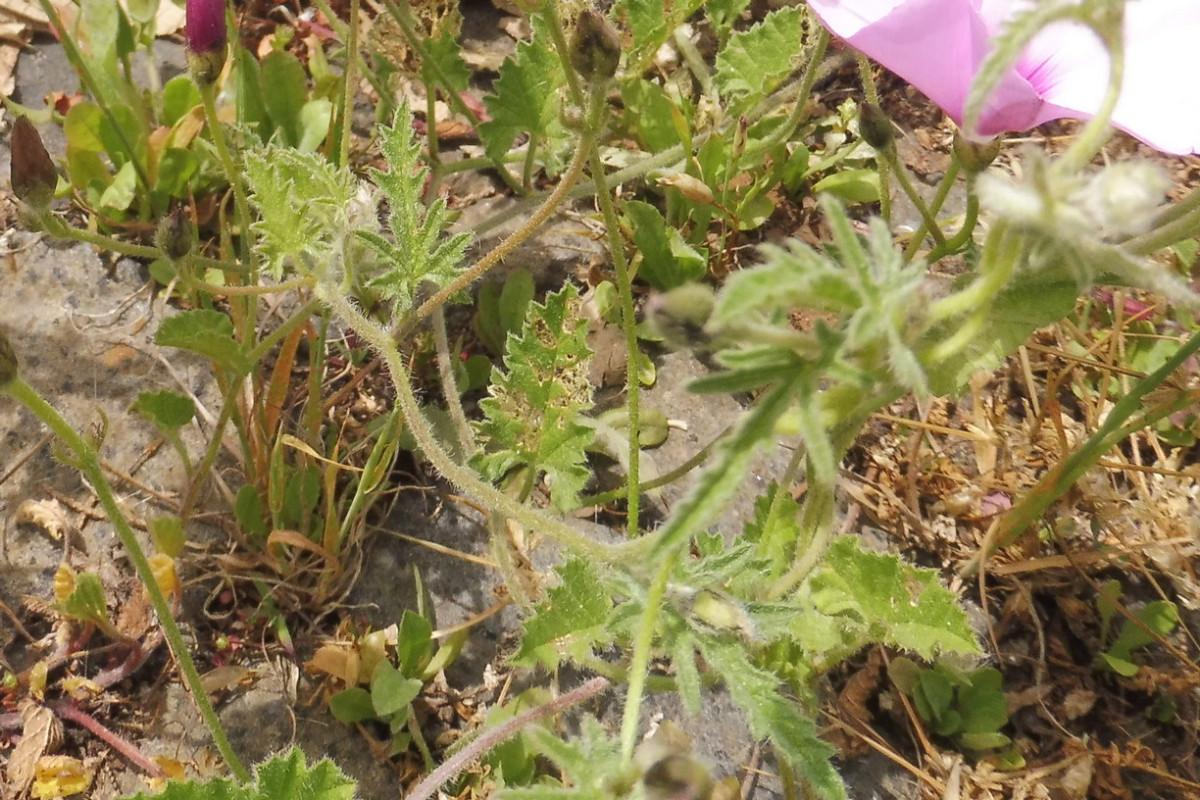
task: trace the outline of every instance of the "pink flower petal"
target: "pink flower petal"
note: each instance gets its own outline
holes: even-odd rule
[[[809,0],[809,4],[831,31],[912,84],[961,124],[966,96],[982,62],[990,50],[990,40],[1007,20],[1027,6],[1029,0]],[[1200,42],[1200,0],[1130,0],[1126,12],[1126,76],[1113,124],[1158,149],[1173,153],[1200,153],[1200,103],[1193,92],[1180,92],[1180,83],[1193,72],[1192,54]],[[1038,34],[989,99],[975,134],[987,137],[1008,130],[1022,130],[1057,118],[1088,118],[1098,110],[1105,91],[1109,56],[1091,31],[1078,25],[1060,22]]]

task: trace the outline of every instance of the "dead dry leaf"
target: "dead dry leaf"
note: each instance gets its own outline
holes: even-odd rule
[[[62,541],[63,534],[73,529],[66,511],[57,499],[45,500],[26,500],[20,504],[16,512],[15,519],[16,524],[30,524],[39,527],[52,539],[57,542]]]
[[[5,799],[10,800],[23,796],[34,781],[37,774],[39,760],[52,753],[62,741],[62,724],[50,709],[32,700],[27,699],[20,704],[20,712],[23,722],[22,737],[7,759],[8,778],[5,788]]]

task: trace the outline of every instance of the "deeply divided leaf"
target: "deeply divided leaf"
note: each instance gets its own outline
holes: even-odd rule
[[[577,289],[570,285],[546,298],[545,305],[533,304],[520,336],[510,335],[504,360],[506,371],[494,370],[488,397],[479,403],[485,417],[478,427],[488,449],[475,461],[486,476],[496,481],[520,466],[546,475],[554,505],[563,510],[572,508],[590,473],[585,466],[587,446],[591,443],[595,429],[580,423],[580,416],[592,407],[592,389],[587,372],[591,353],[586,343],[586,322],[581,316]]]
[[[412,114],[406,102],[398,110],[392,127],[381,129],[381,149],[389,167],[387,172],[372,170],[372,177],[385,195],[390,205],[389,223],[392,235],[390,239],[371,231],[358,231],[359,236],[382,258],[383,269],[370,283],[396,304],[396,314],[404,314],[413,305],[417,290],[426,281],[440,289],[458,276],[460,263],[469,239],[468,233],[442,237],[448,224],[446,200],[440,198],[426,209],[422,200],[428,169],[420,164],[421,148],[414,136]]]

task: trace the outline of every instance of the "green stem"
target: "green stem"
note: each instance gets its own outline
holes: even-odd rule
[[[877,159],[876,163],[880,185],[880,216],[886,225],[891,229],[892,219],[890,182],[889,177],[891,161],[886,152],[883,158]],[[856,52],[855,58],[866,101],[881,109],[877,86],[874,80],[870,63],[866,56]],[[894,154],[894,148],[888,149]]]
[[[885,159],[892,167],[892,172],[905,194],[914,205],[922,221],[922,226],[934,239],[938,247],[944,248],[946,244],[945,235],[931,213],[929,206],[917,191],[908,175],[907,170],[900,161],[894,144],[887,146],[883,154]],[[914,237],[912,244],[919,247],[920,242]]]
[[[111,108],[112,98],[105,96],[69,31],[65,29],[57,10],[49,0],[38,0],[39,5],[57,35],[66,55],[87,91],[97,102],[108,120],[136,173],[140,184],[147,192],[151,188],[151,184],[134,147],[127,137],[125,129],[117,120]]]
[[[51,214],[46,214],[41,218],[45,232],[57,238],[68,239],[92,245],[110,252],[130,257],[151,261],[167,257],[162,251],[155,247],[134,244],[68,225],[59,218]],[[199,267],[218,269],[227,272],[241,273],[244,269],[228,261],[193,255],[191,259],[193,264]]]
[[[237,756],[209,699],[182,635],[136,535],[120,507],[105,476],[97,451],[63,417],[20,377],[15,377],[2,389],[49,427],[55,434],[76,456],[78,468],[91,485],[107,514],[150,600],[164,634],[202,718],[207,726],[219,751],[239,782],[250,782],[250,775]]]
[[[1144,401],[1200,350],[1200,333],[1195,333],[1159,368],[1138,382],[1130,392],[1114,405],[1102,424],[1080,447],[1049,470],[1000,521],[988,537],[989,545],[960,569],[962,576],[973,575],[994,551],[1008,546],[1037,520],[1048,508],[1068,491],[1097,461],[1128,436],[1172,414],[1195,405],[1200,398],[1200,392],[1194,390],[1180,392],[1168,401],[1143,408]]]
[[[475,454],[476,448],[473,434],[461,401],[461,396],[456,380],[452,354],[450,350],[445,318],[444,309],[440,307],[433,313],[432,322],[437,358],[438,369],[442,384],[444,397],[457,432],[459,447],[466,461]]]
[[[699,451],[678,466],[654,479],[639,484],[637,491],[643,494],[675,482],[707,460],[716,447],[734,427],[729,426]],[[625,486],[613,490],[581,498],[580,507],[600,506],[626,497],[629,493],[629,487]]]
[[[635,537],[640,533],[640,495],[637,490],[640,474],[640,352],[638,347],[636,311],[633,299],[632,280],[625,255],[619,220],[610,189],[596,193],[605,225],[608,248],[613,261],[622,315],[622,326],[626,347],[626,380],[628,427],[628,458],[626,482],[628,488],[626,530],[628,536]],[[607,109],[606,98],[607,81],[594,83],[586,95],[583,86],[571,63],[570,50],[555,2],[546,2],[545,12],[550,22],[549,29],[564,69],[571,98],[576,105],[587,110],[586,133],[579,145],[581,150],[587,149],[592,177],[597,186],[604,186],[605,169],[598,145],[598,141]]]
[[[394,339],[388,332],[366,317],[361,311],[338,292],[319,285],[318,292],[323,302],[383,358],[389,370],[405,420],[424,456],[444,478],[481,504],[516,520],[531,530],[544,534],[582,556],[610,564],[620,563],[634,555],[632,549],[595,542],[562,522],[521,504],[481,480],[470,468],[459,464],[449,457],[441,447],[420,410],[410,379]]]
[[[628,671],[629,681],[621,728],[622,757],[627,764],[632,760],[638,739],[641,706],[646,686],[659,614],[663,603],[671,574],[679,557],[679,548],[664,557],[648,589],[640,623],[634,643],[631,661]]]
[[[532,236],[537,229],[557,211],[571,188],[579,178],[587,162],[589,148],[580,146],[555,190],[545,199],[535,212],[523,225],[466,271],[423,303],[420,307],[401,322],[397,331],[397,338],[403,339],[422,321],[451,298],[497,265],[522,243]]]
[[[960,170],[960,166],[957,160],[952,160],[940,183],[933,199],[929,205],[930,216],[936,217],[943,205],[955,181]],[[909,241],[904,251],[904,258],[905,264],[911,262],[925,237],[929,232],[927,226],[923,220],[921,225]],[[971,200],[970,186],[968,186],[968,205]],[[965,223],[959,233],[967,229]],[[931,257],[927,261],[937,260]]]
[[[241,232],[240,240],[242,260],[250,270],[248,283],[257,283],[257,271],[252,260],[251,241],[251,217],[248,203],[241,178],[242,176],[234,161],[218,117],[215,101],[215,86],[202,82],[197,82],[209,130],[223,170],[233,192],[236,211]]]
[[[963,222],[958,232],[941,246],[933,248],[927,256],[928,263],[933,263],[945,256],[957,252],[967,245],[971,238],[978,220],[979,206],[978,198],[969,186]],[[909,255],[907,249],[905,255]]]
[[[346,64],[343,84],[340,137],[338,151],[338,165],[348,169],[351,135],[352,121],[359,63],[360,58],[358,41],[359,29],[360,0],[350,0],[350,20],[346,42]]]
[[[1187,204],[1193,206],[1184,213],[1166,221],[1149,231],[1126,241],[1123,247],[1135,254],[1145,256],[1176,243],[1196,236],[1200,231],[1200,188],[1175,206]]]

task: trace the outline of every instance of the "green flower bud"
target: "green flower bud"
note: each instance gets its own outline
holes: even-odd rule
[[[578,17],[570,47],[570,58],[573,68],[588,82],[595,83],[609,80],[616,74],[621,54],[621,43],[616,31],[602,14],[592,9],[584,9]]]
[[[877,150],[883,151],[889,149],[894,144],[894,130],[890,118],[877,106],[868,102],[863,102],[860,107],[860,113],[859,130],[862,137],[866,142]]]
[[[955,130],[952,147],[954,155],[963,169],[970,174],[977,174],[983,171],[993,162],[1000,152],[1002,142],[999,136],[986,142],[975,142],[962,135],[961,131]]]
[[[161,220],[156,230],[155,241],[156,245],[171,261],[180,260],[192,252],[195,233],[188,208],[180,206]]]
[[[705,285],[697,283],[689,283],[662,294],[652,296],[646,305],[646,318],[649,325],[668,344],[677,348],[694,347],[707,343],[710,338],[705,326],[712,314],[715,303],[712,289]]]
[[[14,194],[27,205],[36,210],[45,210],[53,199],[58,179],[58,172],[35,127],[26,117],[17,117],[13,124],[10,146],[11,156],[11,183]]]
[[[18,376],[18,364],[16,356],[6,335],[1,329],[0,332],[0,389],[2,389],[12,382]]]

